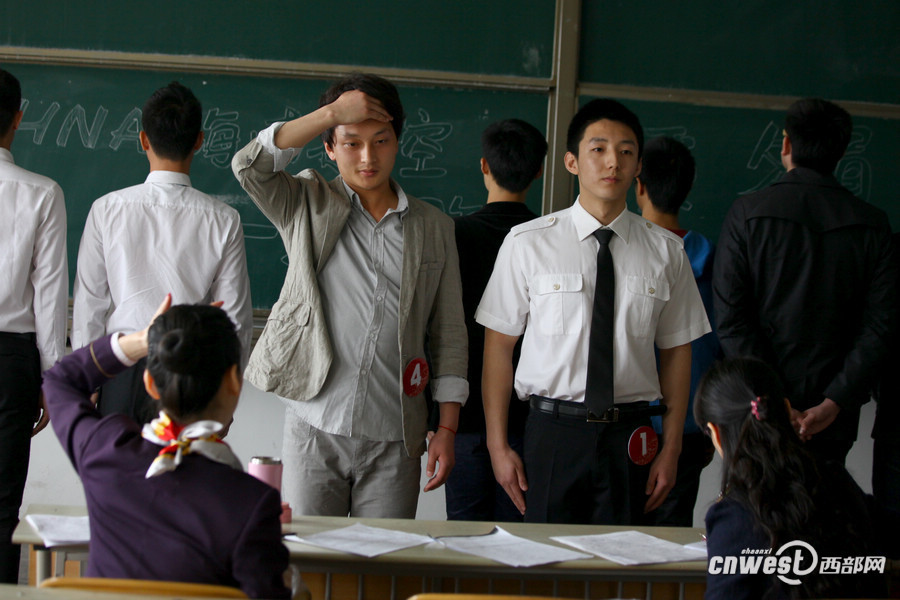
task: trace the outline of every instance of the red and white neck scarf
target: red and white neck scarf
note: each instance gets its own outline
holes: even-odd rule
[[[149,478],[175,469],[181,464],[183,456],[195,452],[212,460],[242,471],[243,467],[229,446],[217,434],[224,426],[220,423],[210,420],[197,421],[186,426],[182,426],[172,421],[165,411],[161,411],[156,419],[144,425],[142,432],[142,438],[163,447],[148,469],[145,477]]]

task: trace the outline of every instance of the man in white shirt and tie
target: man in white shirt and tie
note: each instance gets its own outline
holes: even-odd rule
[[[572,207],[513,228],[502,246],[475,320],[486,327],[483,392],[488,444],[495,476],[528,522],[638,524],[664,500],[675,481],[690,380],[690,341],[711,330],[680,238],[626,210],[626,194],[640,171],[643,134],[638,118],[615,100],[597,99],[584,106],[570,122],[567,139],[566,168],[579,179],[580,195]],[[521,400],[531,402],[522,458],[509,447],[505,430],[512,386]],[[661,443],[650,425],[650,416],[663,409],[648,404],[659,398],[665,409]],[[511,355],[519,336],[523,336],[520,361],[514,374]],[[659,347],[660,365],[658,374],[653,348]],[[595,297],[606,301],[595,307]]]

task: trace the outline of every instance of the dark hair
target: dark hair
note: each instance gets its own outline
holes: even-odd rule
[[[638,178],[646,188],[650,200],[656,209],[667,214],[676,215],[690,192],[695,176],[695,161],[688,148],[674,138],[662,136],[649,140],[643,152],[641,173]]]
[[[482,154],[490,168],[491,174],[498,185],[511,192],[518,193],[527,189],[539,174],[547,151],[547,142],[539,130],[530,124],[519,119],[508,119],[493,123],[484,130],[481,137]]]
[[[642,154],[644,142],[643,130],[638,118],[634,113],[617,100],[605,99],[594,99],[583,106],[572,119],[568,128],[566,146],[568,151],[577,157],[579,145],[589,125],[597,121],[605,119],[621,123],[630,128],[637,139],[638,146],[637,153],[639,159]]]
[[[405,116],[397,88],[390,81],[375,75],[360,73],[352,73],[331,85],[320,97],[319,106],[325,106],[337,100],[343,93],[353,90],[359,90],[380,102],[392,118],[391,124],[398,141],[401,137]],[[333,145],[334,141],[334,126],[324,131],[320,136],[324,144]]]
[[[179,419],[202,412],[214,397],[221,385],[223,377],[231,366],[239,363],[241,350],[235,327],[228,315],[220,308],[207,305],[176,305],[157,317],[149,329],[147,368],[155,381],[163,408],[175,418]]]
[[[809,168],[825,175],[832,174],[847,148],[852,134],[852,119],[847,111],[833,103],[819,98],[806,98],[794,102],[788,109],[785,120],[785,130],[791,144],[791,159],[794,165]]]
[[[190,156],[202,127],[202,106],[191,90],[178,82],[173,82],[168,85],[155,91],[145,103],[142,113],[142,126],[148,137],[154,152],[162,158],[181,161]]]
[[[723,456],[721,491],[749,511],[774,548],[793,540],[805,540],[824,556],[863,556],[867,554],[866,510],[861,493],[844,470],[845,479],[837,478],[843,466],[818,462],[806,448],[792,427],[783,385],[775,371],[762,361],[750,358],[735,358],[717,362],[701,380],[695,397],[694,412],[697,423],[703,426],[712,423],[718,426]],[[815,597],[832,596],[827,592],[855,585],[873,585],[864,581],[820,575],[803,578],[800,586],[780,588],[788,597]]]
[[[6,70],[0,69],[0,135],[7,135],[15,117],[21,106],[21,89],[20,84],[16,77]]]

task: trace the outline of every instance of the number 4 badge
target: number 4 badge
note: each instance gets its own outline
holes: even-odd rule
[[[429,379],[429,368],[427,362],[422,358],[416,358],[409,362],[405,369],[403,379],[404,393],[408,396],[412,397],[417,396],[425,389]]]

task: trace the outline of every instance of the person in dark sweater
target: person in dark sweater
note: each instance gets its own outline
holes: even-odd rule
[[[503,489],[496,482],[486,444],[485,425],[481,393],[481,379],[483,360],[484,328],[475,322],[474,314],[493,269],[495,258],[504,239],[512,227],[538,217],[525,206],[526,195],[532,183],[541,176],[547,145],[543,135],[531,125],[516,118],[493,123],[483,131],[481,167],[488,196],[485,206],[473,214],[456,218],[456,238],[459,255],[464,307],[469,346],[468,380],[469,384],[469,397],[460,414],[459,426],[455,440],[456,464],[446,484],[447,518],[453,520],[522,521],[522,516]],[[527,403],[511,402],[509,418],[509,437],[511,446],[521,453]]]
[[[764,362],[751,358],[735,358],[716,363],[701,381],[695,400],[694,412],[697,423],[705,426],[723,460],[720,498],[706,514],[708,565],[706,599],[724,599],[880,597],[886,593],[884,575],[871,565],[873,530],[864,494],[840,462],[815,456],[802,442],[790,420],[791,409],[784,387],[775,371]],[[767,559],[778,566],[766,573],[763,564]]]
[[[288,551],[281,541],[281,505],[279,491],[245,473],[229,446],[222,441],[233,418],[241,389],[240,346],[233,322],[220,307],[186,304],[166,310],[172,299],[168,295],[151,327],[131,335],[106,335],[65,357],[45,374],[43,388],[54,431],[84,485],[91,533],[87,576],[208,583],[238,587],[253,598],[290,598],[284,579],[288,564]],[[143,375],[147,392],[161,404],[160,416],[142,427],[121,413],[103,417],[89,399],[95,389],[146,356],[147,368]]]

